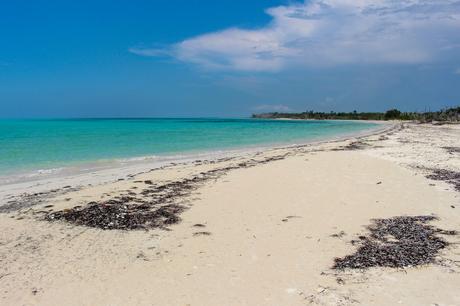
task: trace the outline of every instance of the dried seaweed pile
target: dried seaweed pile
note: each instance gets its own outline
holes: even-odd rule
[[[55,220],[64,220],[75,224],[106,229],[123,229],[127,230],[157,228],[165,227],[167,225],[174,224],[180,221],[178,214],[184,210],[183,206],[171,204],[163,206],[155,210],[151,210],[150,205],[127,205],[122,202],[109,204],[103,203],[91,202],[84,208],[75,208],[52,213],[46,216],[46,219],[50,221]]]
[[[213,173],[203,173],[202,175],[160,185],[155,184],[149,180],[142,182],[147,186],[139,194],[129,191],[128,194],[123,194],[110,200],[98,202],[91,202],[82,207],[78,206],[70,209],[50,213],[44,218],[49,221],[64,220],[73,224],[106,229],[118,229],[127,230],[140,229],[163,228],[168,225],[174,224],[180,221],[179,214],[185,210],[185,206],[177,203],[179,198],[187,195],[201,183],[213,176]]]
[[[138,193],[131,191],[114,198],[110,200],[98,202],[91,202],[82,207],[78,206],[71,209],[48,213],[44,219],[49,221],[64,220],[73,224],[110,230],[115,229],[127,230],[159,228],[164,228],[168,225],[178,223],[180,220],[179,214],[183,212],[186,208],[183,204],[180,204],[181,200],[206,181],[220,177],[229,171],[235,169],[252,167],[259,164],[264,164],[272,161],[284,159],[289,153],[286,154],[264,158],[260,160],[253,160],[207,171],[193,177],[158,185],[149,180],[143,181],[146,186],[143,190]],[[142,181],[134,181],[137,183],[142,183]]]
[[[351,242],[361,244],[356,252],[343,258],[336,258],[333,269],[343,269],[347,268],[356,269],[362,269],[379,266],[384,267],[400,268],[425,264],[434,263],[439,251],[449,245],[448,242],[438,235],[456,235],[456,231],[445,231],[427,224],[428,222],[437,219],[432,216],[402,216],[386,219],[379,219],[373,220],[373,224],[368,227],[370,234],[367,236],[360,236],[360,242],[354,241]]]
[[[428,178],[433,180],[444,181],[454,186],[454,188],[458,191],[460,191],[460,172],[458,172],[442,169],[434,169],[432,173],[432,174],[425,176]]]

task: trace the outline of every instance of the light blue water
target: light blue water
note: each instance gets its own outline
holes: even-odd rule
[[[272,144],[286,144],[304,142],[363,131],[374,128],[375,124],[360,122],[334,121],[293,121],[246,119],[77,119],[73,120],[0,120],[0,175],[14,172],[59,167],[93,161],[157,155],[156,156],[240,148]]]

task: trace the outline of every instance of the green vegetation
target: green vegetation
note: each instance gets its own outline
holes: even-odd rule
[[[253,113],[252,118],[272,119],[279,119],[283,118],[290,119],[305,119],[328,120],[407,120],[423,122],[460,122],[460,107],[456,107],[433,112],[402,112],[396,109],[391,109],[384,113],[376,112],[359,112],[355,111],[351,112],[320,112],[308,111],[300,113],[280,113],[276,112],[272,113],[254,114]]]

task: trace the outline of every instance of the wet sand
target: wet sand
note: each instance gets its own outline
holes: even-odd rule
[[[66,188],[56,181],[52,187],[55,191],[35,194],[38,187],[43,191],[47,184],[36,186],[26,195],[22,189],[4,191],[0,217],[0,302],[6,305],[304,305],[436,305],[460,305],[460,264],[459,236],[444,234],[443,239],[451,244],[440,251],[434,263],[405,268],[375,267],[367,269],[333,269],[334,260],[354,253],[358,247],[350,242],[369,233],[366,227],[375,219],[403,216],[437,216],[430,224],[444,230],[460,230],[460,197],[456,177],[435,176],[428,179],[438,169],[460,173],[460,154],[454,149],[460,147],[460,126],[448,125],[441,126],[404,124],[404,127],[365,137],[327,143],[268,150],[236,157],[174,165],[115,178],[113,182],[83,186],[73,184]],[[174,203],[185,209],[177,214],[178,222],[163,223],[146,230],[121,230],[84,226],[62,220],[47,222],[45,217],[57,212],[69,212],[77,206],[84,210],[90,202],[103,203],[117,198],[122,202],[125,195],[152,202],[156,208]],[[156,193],[151,193],[164,185],[179,186]],[[190,183],[190,188],[183,188],[185,182],[205,176]]]

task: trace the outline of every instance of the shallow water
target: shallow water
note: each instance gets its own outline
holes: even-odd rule
[[[262,120],[258,119],[69,119],[65,120],[0,120],[0,175],[6,175],[20,171],[39,171],[46,172],[50,169],[89,163],[107,162],[118,159],[162,158],[174,155],[201,153],[213,151],[246,148],[277,144],[291,144],[319,140],[359,132],[374,128],[376,124],[366,122],[342,121]]]

